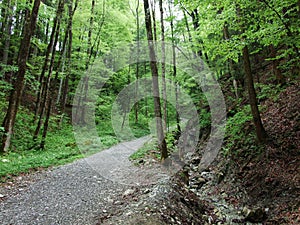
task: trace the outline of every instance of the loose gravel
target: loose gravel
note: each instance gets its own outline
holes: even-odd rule
[[[25,185],[9,189],[6,187],[0,187],[0,194],[4,193],[4,197],[0,200],[0,225],[11,224],[17,225],[26,224],[34,225],[35,224],[52,225],[56,224],[89,225],[99,223],[99,218],[103,218],[114,205],[116,210],[126,203],[119,200],[139,187],[155,184],[154,183],[167,176],[160,172],[159,167],[152,167],[136,168],[128,159],[129,155],[142,146],[150,137],[145,137],[136,140],[120,144],[91,156],[67,165],[44,171],[30,178],[31,182],[18,182]]]

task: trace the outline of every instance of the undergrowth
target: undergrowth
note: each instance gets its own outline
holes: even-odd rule
[[[146,157],[147,156],[153,156],[155,158],[160,159],[160,155],[157,144],[157,141],[152,139],[151,141],[145,143],[144,145],[131,155],[130,155],[129,159],[132,160],[137,161],[142,159]]]
[[[86,152],[82,152],[78,147],[74,137],[73,128],[69,118],[65,119],[63,125],[60,127],[58,126],[59,116],[52,116],[51,119],[46,141],[46,145],[44,150],[39,149],[32,139],[33,132],[36,126],[33,122],[33,114],[27,109],[21,106],[17,116],[15,130],[12,140],[10,151],[0,156],[0,181],[4,182],[14,176],[43,168],[47,168],[53,166],[62,165],[110,147],[118,143],[119,141],[115,134],[110,121],[102,120],[97,123],[97,129],[99,137],[101,141],[101,146]],[[133,124],[136,137],[140,137],[149,133],[143,124]],[[0,113],[0,120],[3,120],[4,113]],[[5,107],[2,103],[1,107]]]

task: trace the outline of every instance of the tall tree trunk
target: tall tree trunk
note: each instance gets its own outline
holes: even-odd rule
[[[76,115],[75,117],[77,121],[75,121],[73,122],[80,123],[85,123],[85,115],[86,113],[85,106],[87,99],[88,90],[89,86],[89,77],[87,76],[84,77],[84,82],[82,87],[82,91],[79,92],[84,94],[80,96],[79,95],[76,111]],[[92,0],[91,10],[91,14],[89,27],[88,34],[88,39],[87,54],[86,69],[87,71],[90,64],[90,57],[88,56],[92,55],[91,49],[92,47],[92,35],[94,20],[94,16],[95,0]]]
[[[44,149],[46,141],[47,133],[49,125],[49,121],[53,105],[53,101],[55,98],[55,96],[54,96],[56,85],[57,87],[58,77],[59,73],[65,52],[67,41],[69,37],[69,30],[71,25],[68,23],[63,42],[61,51],[59,56],[56,73],[54,79],[53,78],[50,82],[50,88],[47,97],[48,107],[45,109],[47,109],[46,116],[43,128],[42,139],[40,145],[40,149]],[[73,13],[72,11],[70,12],[69,10],[69,13]],[[58,31],[57,33],[57,38],[58,36]],[[71,6],[72,8],[72,3]],[[62,7],[64,6],[63,4]]]
[[[168,156],[167,148],[163,130],[161,115],[160,96],[159,90],[158,73],[158,67],[157,69],[155,50],[153,41],[153,37],[151,19],[149,4],[148,0],[144,0],[145,21],[147,33],[148,44],[149,48],[150,64],[152,75],[153,90],[154,108],[156,120],[156,126],[158,142],[158,146],[160,150],[161,154],[161,159],[163,160],[167,158]]]
[[[163,115],[164,129],[166,132],[167,128],[167,103],[166,84],[166,78],[165,80],[166,69],[165,60],[166,62],[165,49],[165,37],[164,18],[164,14],[162,0],[159,0],[160,15],[161,31],[161,37],[162,41],[161,45],[162,59],[161,63],[162,73],[162,87],[163,105]]]
[[[138,91],[139,85],[138,81],[139,77],[139,64],[140,46],[140,31],[139,10],[139,1],[141,0],[137,0],[136,12],[136,22],[137,40],[137,51],[136,68],[136,75],[135,92],[135,103],[134,107],[135,115],[135,123],[138,123],[138,113],[139,105],[137,100],[138,98]]]
[[[60,128],[62,126],[65,110],[65,108],[67,100],[68,86],[69,79],[71,72],[71,61],[72,47],[73,35],[72,31],[73,17],[78,5],[79,0],[76,0],[75,3],[74,10],[73,7],[73,0],[70,0],[69,4],[68,5],[69,16],[68,23],[68,36],[69,40],[68,45],[66,56],[67,66],[67,73],[63,83],[63,87],[62,96],[60,103],[60,108],[62,116],[61,117],[59,124]]]
[[[4,33],[5,38],[4,39],[4,44],[3,55],[2,62],[5,66],[8,62],[8,60],[10,44],[11,32],[13,18],[12,20],[12,14],[13,8],[14,6],[12,5],[10,0],[7,1],[7,6],[6,6],[8,9],[6,17],[6,21]]]
[[[176,63],[177,65],[176,56],[176,49],[175,42],[174,37],[175,39],[174,32],[174,23],[172,18],[170,22],[171,30],[172,48],[172,57],[173,71],[173,75],[176,86],[175,84],[175,92],[176,110],[176,119],[177,129],[179,133],[181,131],[180,122],[179,111],[178,113],[179,108],[178,97],[179,91],[176,79],[177,74],[177,70]],[[171,14],[171,7],[169,3],[169,10]]]
[[[57,20],[57,25],[55,30],[56,30],[52,48],[52,52],[50,62],[47,79],[45,79],[44,91],[42,92],[43,94],[41,97],[42,99],[40,107],[41,111],[39,117],[38,124],[34,133],[33,138],[34,142],[37,138],[39,134],[43,120],[44,114],[47,108],[47,104],[49,101],[49,91],[51,83],[51,78],[54,66],[54,62],[56,54],[56,50],[55,47],[57,44],[59,36],[60,31],[60,27],[62,16],[64,9],[64,0],[60,0],[59,2],[56,16]],[[46,121],[47,119],[47,114],[46,116]],[[45,128],[44,131],[45,133]]]
[[[246,76],[248,93],[250,106],[251,106],[251,110],[256,131],[256,135],[258,140],[261,144],[266,142],[267,134],[263,126],[260,115],[258,107],[256,94],[255,91],[250,62],[248,48],[246,45],[243,49],[243,57],[245,74]]]
[[[41,107],[42,101],[42,96],[46,95],[45,94],[46,88],[45,90],[47,81],[45,79],[45,75],[48,69],[49,65],[49,58],[51,53],[55,47],[54,44],[55,35],[57,30],[58,22],[58,17],[56,16],[53,23],[53,26],[50,38],[49,44],[48,44],[44,62],[41,74],[39,80],[39,89],[37,95],[37,99],[35,109],[34,122],[35,122],[42,109]],[[60,8],[61,0],[58,3],[56,15],[58,15]]]
[[[153,29],[154,41],[157,41],[157,33],[156,20],[155,13],[156,9],[155,0],[150,0],[151,11],[153,23]]]
[[[91,65],[94,61],[96,57],[98,52],[99,52],[99,47],[101,40],[100,41],[101,33],[105,20],[106,10],[106,0],[103,0],[102,9],[102,14],[100,24],[98,28],[97,27],[98,33],[97,31],[96,37],[92,46],[91,47],[90,55],[89,56],[89,61]],[[93,61],[92,59],[93,56]]]
[[[4,133],[2,137],[2,144],[0,152],[5,152],[9,149],[13,132],[16,117],[23,87],[26,70],[26,65],[29,53],[31,37],[35,31],[39,8],[40,4],[40,0],[35,0],[33,6],[30,17],[27,17],[23,34],[23,38],[21,42],[18,59],[18,71],[16,75],[16,79],[14,81],[13,85],[13,89],[10,95],[9,105],[3,124],[4,129]]]
[[[91,13],[89,28],[88,33],[88,40],[87,55],[86,70],[88,69],[90,62],[90,55],[92,55],[92,33],[94,21],[94,18],[95,0],[92,0]]]

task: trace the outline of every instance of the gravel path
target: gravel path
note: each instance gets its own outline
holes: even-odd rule
[[[99,223],[99,218],[103,216],[109,209],[113,205],[118,205],[119,201],[124,195],[132,193],[137,187],[151,185],[167,175],[161,174],[159,167],[152,167],[138,168],[132,165],[127,157],[144,144],[150,137],[145,137],[136,140],[120,144],[84,159],[79,160],[73,163],[43,172],[35,177],[33,175],[33,181],[29,183],[26,187],[22,187],[16,194],[11,191],[0,189],[0,193],[4,191],[5,196],[0,203],[0,224],[40,224],[44,225],[69,224],[81,224],[87,225]]]

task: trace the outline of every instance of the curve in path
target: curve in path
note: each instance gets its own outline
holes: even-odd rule
[[[97,223],[99,217],[106,207],[106,206],[124,193],[124,190],[128,189],[128,185],[133,185],[148,184],[156,182],[164,175],[160,174],[157,168],[152,170],[148,168],[141,170],[131,164],[127,157],[144,144],[150,137],[145,137],[128,142],[122,143],[111,148],[86,158],[64,166],[59,167],[51,171],[45,172],[42,178],[31,184],[25,189],[16,195],[9,196],[0,203],[0,224],[28,224],[32,225],[37,224],[49,225],[58,224],[83,224],[88,225]]]

